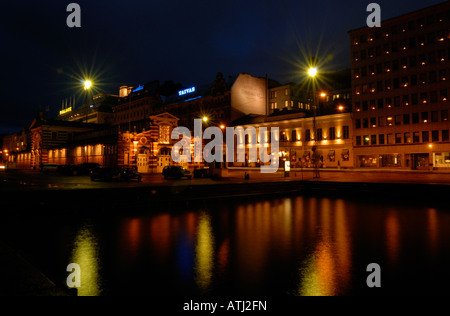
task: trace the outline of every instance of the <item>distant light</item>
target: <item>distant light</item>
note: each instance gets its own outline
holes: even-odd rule
[[[318,71],[317,67],[312,67],[314,68],[310,68],[308,71],[308,73],[310,77],[314,77],[316,76]]]
[[[328,95],[324,92],[323,92],[319,95],[323,98],[324,98]]]
[[[85,90],[86,90],[90,89],[92,86],[92,82],[90,80],[86,80],[85,82],[84,80],[84,84]]]
[[[220,127],[221,129],[225,129],[225,125],[221,125]]]
[[[3,165],[0,165],[0,169],[5,169],[7,168]]]
[[[343,112],[344,108],[343,106],[339,106],[338,108],[341,112],[342,110]]]
[[[208,118],[207,117],[203,117],[203,121],[206,122],[208,121]]]
[[[429,144],[429,148],[432,148],[434,146],[431,144]]]

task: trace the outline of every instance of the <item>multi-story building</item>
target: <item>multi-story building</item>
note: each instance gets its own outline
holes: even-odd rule
[[[318,95],[316,99],[317,105],[317,115],[333,114],[351,111],[351,81],[350,70],[342,70],[334,72],[322,73],[322,78],[327,79],[320,82],[320,86],[315,91]],[[268,115],[290,112],[304,112],[312,116],[313,106],[313,100],[312,91],[304,84],[293,83],[273,85],[269,83],[269,104]]]
[[[162,103],[158,90],[159,90],[159,81],[154,81],[144,85],[140,85],[136,88],[125,86],[120,87],[120,91],[119,95],[120,99],[119,103],[113,108],[114,118],[114,125],[116,125],[121,132],[141,132],[150,128],[150,121],[149,117],[155,113],[160,107]]]
[[[94,96],[90,101],[77,108],[75,107],[75,103],[71,100],[69,104],[65,103],[59,113],[58,119],[65,121],[99,124],[112,124],[114,120],[113,107],[117,105],[119,101],[119,96],[104,94],[99,94]]]
[[[420,169],[450,168],[450,124],[449,119],[450,101],[448,97],[449,90],[450,52],[450,2],[449,1],[384,21],[379,28],[363,27],[349,32],[351,45],[352,95],[355,135],[355,158],[357,167]]]

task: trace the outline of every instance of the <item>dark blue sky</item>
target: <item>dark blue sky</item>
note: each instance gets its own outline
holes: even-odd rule
[[[222,72],[226,77],[244,72],[257,76],[268,76],[282,82],[300,80],[299,66],[308,54],[318,52],[320,56],[328,61],[326,65],[328,70],[344,69],[350,66],[348,31],[365,25],[367,16],[366,7],[372,1],[350,0],[333,1],[271,0],[229,0],[225,1],[209,0],[166,0],[162,1],[142,0],[94,0],[84,1],[26,0],[2,2],[0,11],[1,65],[2,75],[0,81],[3,94],[0,100],[0,133],[11,132],[29,125],[39,106],[50,109],[51,115],[60,109],[62,100],[73,95],[80,95],[82,91],[79,80],[84,76],[94,77],[96,91],[117,94],[120,85],[136,85],[155,80],[173,80],[187,86],[212,82],[217,72]],[[387,19],[442,2],[442,0],[385,0],[376,2],[382,7],[382,19]],[[81,28],[71,29],[66,26],[66,6],[74,1],[81,6]]]

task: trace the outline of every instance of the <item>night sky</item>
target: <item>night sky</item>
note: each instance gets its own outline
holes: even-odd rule
[[[308,55],[317,53],[326,62],[323,67],[329,70],[338,70],[350,67],[350,45],[347,31],[365,26],[367,16],[366,7],[372,1],[350,0],[303,1],[299,0],[196,0],[192,1],[112,0],[69,1],[41,0],[9,1],[2,0],[0,14],[1,66],[0,133],[12,133],[29,126],[39,106],[46,110],[48,116],[53,116],[61,107],[62,100],[82,93],[81,78],[88,77],[94,81],[96,92],[118,94],[119,85],[137,86],[154,80],[162,82],[169,80],[188,86],[206,84],[214,81],[217,72],[222,72],[226,77],[244,72],[257,76],[266,76],[281,82],[299,81],[301,76],[299,69]],[[382,10],[382,19],[387,19],[442,2],[442,0],[379,0]],[[69,14],[66,9],[70,2],[77,2],[81,7],[81,28],[69,28],[65,22]]]

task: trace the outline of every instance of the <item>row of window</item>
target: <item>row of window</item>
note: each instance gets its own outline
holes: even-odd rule
[[[380,145],[407,144],[420,143],[441,142],[446,142],[450,141],[450,135],[449,130],[433,130],[430,135],[430,131],[416,132],[394,133],[374,135],[356,136],[356,145],[359,146]]]
[[[392,42],[362,50],[353,52],[353,61],[356,62],[364,60],[400,52],[404,52],[409,49],[413,49],[419,47],[424,48],[427,44],[440,43],[445,42],[449,35],[448,30],[440,30],[442,31],[428,33],[427,35],[420,35],[416,37],[411,37],[407,39]]]
[[[449,110],[441,110],[440,113],[437,111],[426,112],[398,115],[373,117],[369,118],[357,119],[355,121],[355,129],[367,128],[371,128],[391,126],[406,125],[423,123],[425,124],[431,122],[431,123],[444,122],[448,122],[449,118]]]
[[[296,102],[292,100],[285,100],[284,105],[285,109],[286,108],[290,106],[292,108],[297,108],[301,109],[310,110],[310,104],[301,102]],[[280,106],[279,108],[279,103],[277,102],[271,102],[271,109],[273,110],[281,108]]]
[[[337,138],[348,139],[350,138],[350,135],[349,126],[343,126],[342,131],[342,135],[337,135],[336,132],[336,128],[331,126],[328,130],[328,134],[327,135],[325,134],[323,129],[321,128],[317,128],[317,134],[316,141],[331,140],[336,140]],[[308,142],[312,140],[311,130],[309,129],[308,128],[305,132],[305,141]]]
[[[443,89],[439,91],[436,91],[408,94],[400,96],[389,97],[355,102],[355,111],[358,112],[372,110],[404,106],[423,104],[433,103],[440,102],[444,102],[448,100],[448,89]]]
[[[450,10],[446,10],[446,12],[440,12],[436,14],[432,14],[426,17],[421,18],[413,20],[389,27],[385,27],[380,29],[370,34],[363,34],[357,37],[354,37],[352,40],[353,45],[363,44],[367,42],[372,42],[383,39],[400,34],[408,32],[412,32],[418,30],[424,30],[428,26],[432,26],[437,24],[444,23],[450,20]]]
[[[368,66],[364,66],[353,68],[353,78],[358,79],[398,71],[403,71],[409,68],[414,68],[420,66],[425,66],[429,64],[441,63],[446,61],[450,58],[446,54],[446,50],[440,50],[438,51],[434,51],[427,54],[421,54],[417,56],[402,57],[402,58],[384,62],[382,63],[375,63]],[[450,48],[448,54],[450,55]]]

